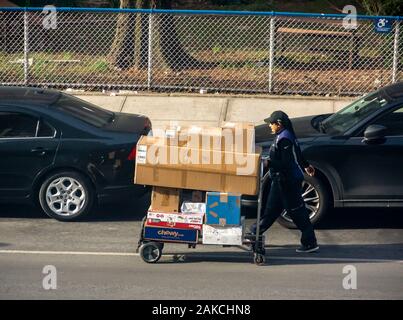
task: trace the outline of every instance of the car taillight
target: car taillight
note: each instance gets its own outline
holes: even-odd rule
[[[129,154],[127,159],[130,161],[132,161],[136,159],[136,146],[134,146],[131,151],[130,154]]]
[[[147,132],[151,130],[152,129],[152,125],[150,120],[147,118],[146,117],[144,124],[144,130]]]

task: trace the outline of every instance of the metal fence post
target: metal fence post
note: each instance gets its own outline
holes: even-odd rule
[[[148,37],[148,66],[147,85],[149,91],[151,89],[152,81],[152,32],[153,34],[152,25],[152,20],[153,12],[149,13],[149,18]]]
[[[25,9],[24,14],[24,63],[24,85],[27,85],[29,82],[29,57],[28,59],[29,53],[29,39],[28,35],[29,31],[28,20],[28,13]]]
[[[399,46],[400,26],[400,21],[396,19],[395,28],[394,42],[393,61],[392,79],[392,83],[395,83],[396,81],[396,77],[398,65],[399,53]]]
[[[274,42],[275,22],[275,18],[273,14],[270,18],[270,29],[269,48],[269,93],[272,93],[273,87],[273,76],[274,56]]]

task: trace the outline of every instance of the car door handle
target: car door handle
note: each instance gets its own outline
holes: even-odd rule
[[[46,153],[51,150],[42,147],[38,147],[36,148],[31,149],[31,153],[37,154],[42,156],[46,154]]]

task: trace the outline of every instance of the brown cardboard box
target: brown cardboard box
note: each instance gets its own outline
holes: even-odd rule
[[[167,126],[161,130],[155,130],[154,136],[167,139],[166,140],[165,144],[170,146],[189,147],[196,149],[219,150],[217,151],[225,150],[225,143],[222,128],[218,127],[196,126]],[[234,139],[235,138],[231,137],[225,140],[232,146]],[[232,148],[227,151],[232,151]],[[232,132],[230,132],[231,136]]]
[[[230,152],[226,152],[215,150],[207,150],[193,149],[185,147],[167,146],[161,138],[143,136],[139,141],[137,145],[137,155],[134,182],[138,184],[176,188],[209,191],[231,192],[252,195],[257,194],[260,154],[245,154]],[[235,161],[239,158],[245,161],[247,165],[238,165],[241,161],[233,163],[226,163],[225,159],[232,159]],[[220,160],[218,163],[210,163],[213,158]]]
[[[170,146],[177,146],[186,145],[186,141],[182,142],[182,145],[179,141],[179,133],[181,129],[181,126],[166,126],[163,128],[155,128],[153,131],[153,136],[164,140],[163,144]]]
[[[156,186],[161,186],[173,188],[181,188],[207,191],[228,192],[239,193],[247,195],[256,195],[258,191],[258,179],[254,176],[239,176],[220,173],[209,173],[193,171],[188,171],[176,169],[162,168],[147,166],[136,166],[135,183],[140,184]]]
[[[183,170],[209,172],[221,173],[245,176],[256,176],[258,173],[260,153],[253,153],[247,154],[241,153],[212,150],[195,149],[187,147],[166,146],[163,138],[142,136],[137,144],[136,164],[143,166],[154,166],[160,168],[165,168]]]
[[[196,149],[212,150],[216,150],[221,151],[223,146],[222,143],[222,129],[218,127],[203,127],[191,126],[182,130],[181,134],[187,137],[187,142],[186,146]]]
[[[150,210],[156,211],[167,212],[179,212],[179,208],[180,190],[175,188],[153,187],[151,199],[151,206]]]
[[[202,149],[244,153],[254,153],[255,143],[255,129],[253,123],[245,122],[224,122],[221,127],[182,126],[167,126],[161,131],[156,130],[155,136],[166,139],[165,144],[170,146],[189,147],[196,149]]]
[[[255,153],[255,127],[253,123],[247,122],[224,122],[221,126],[223,132],[224,140],[230,140],[226,142],[226,151],[232,151],[242,153]]]

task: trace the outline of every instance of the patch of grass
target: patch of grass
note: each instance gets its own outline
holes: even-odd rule
[[[221,51],[221,47],[219,46],[215,46],[212,48],[212,52],[215,54],[219,53]]]
[[[109,63],[106,61],[101,59],[96,61],[88,68],[92,71],[97,72],[104,72],[108,71],[109,67]]]
[[[66,60],[71,60],[73,56],[72,55],[71,53],[67,52],[63,54],[63,59]]]

